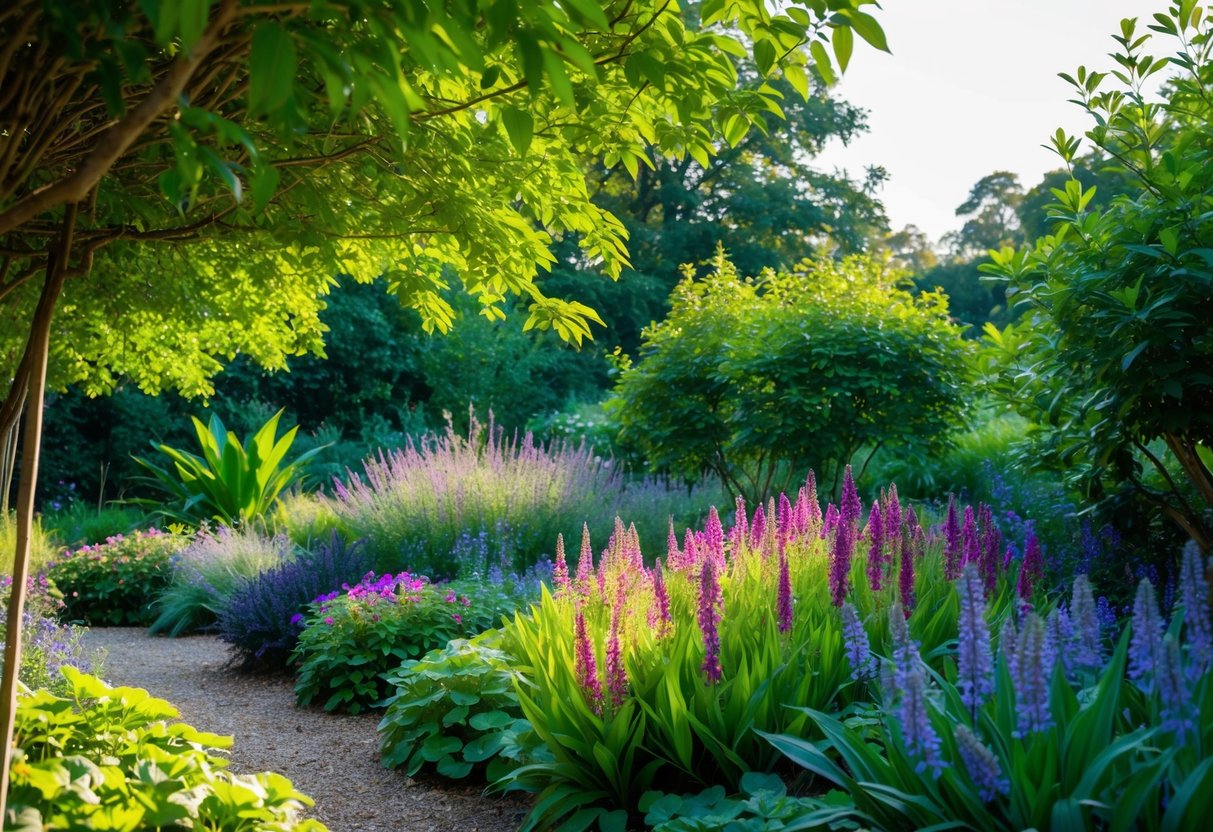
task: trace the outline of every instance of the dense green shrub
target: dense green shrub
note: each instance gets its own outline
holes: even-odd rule
[[[42,515],[42,527],[58,542],[69,547],[97,543],[111,537],[128,534],[140,527],[151,525],[150,518],[142,511],[134,507],[110,505],[100,508],[75,500],[60,510],[53,510]]]
[[[298,616],[302,627],[291,661],[297,668],[296,694],[300,705],[323,701],[324,709],[358,712],[383,700],[392,690],[384,675],[398,668],[403,660],[417,659],[452,640],[482,632],[518,607],[522,598],[505,588],[479,581],[456,581],[438,586],[408,573],[376,575],[370,572],[362,581],[316,598],[307,615]]]
[[[384,703],[387,709],[378,727],[383,766],[401,768],[411,777],[426,768],[453,780],[476,775],[493,782],[520,765],[550,759],[550,754],[523,717],[514,685],[527,685],[525,677],[514,666],[518,661],[504,648],[502,631],[494,629],[468,640],[458,639],[418,660],[410,659],[383,678],[395,692]]]
[[[707,503],[703,490],[691,493],[654,478],[630,482],[616,464],[598,457],[587,446],[534,445],[531,436],[509,439],[491,418],[487,427],[474,420],[467,437],[458,436],[450,427],[444,436],[430,435],[401,449],[367,460],[361,473],[351,473],[347,483],[337,483],[334,508],[348,534],[365,540],[375,559],[375,571],[393,573],[403,570],[440,579],[471,575],[475,570],[467,567],[465,550],[471,544],[478,562],[489,548],[486,566],[505,572],[522,572],[551,555],[558,534],[574,540],[585,522],[608,525],[617,512],[635,517],[641,539],[654,548],[665,538],[671,515],[678,523],[695,521]],[[468,542],[482,533],[486,540]]]
[[[832,494],[841,481],[842,469],[862,449],[872,455],[881,450],[917,456],[939,447],[949,431],[960,425],[968,391],[967,344],[948,316],[946,298],[930,293],[912,295],[892,268],[868,258],[807,261],[794,271],[743,279],[723,255],[717,255],[711,273],[701,279],[687,278],[675,288],[669,318],[647,329],[639,363],[625,369],[616,388],[622,441],[640,450],[652,468],[692,480],[712,471],[733,493],[760,500],[791,487],[811,468],[824,473],[822,482]]]
[[[233,530],[225,525],[213,531],[205,528],[175,557],[171,584],[160,594],[155,603],[156,616],[149,628],[152,634],[162,633],[172,637],[214,625],[220,611],[234,592],[261,573],[294,558],[294,549],[285,537],[270,538],[251,526],[246,526]]]
[[[156,598],[172,581],[172,559],[188,543],[186,538],[153,528],[130,535],[117,535],[95,545],[87,545],[66,553],[47,568],[47,576],[61,594],[64,602],[62,613],[64,620],[92,625],[148,625],[154,617],[153,606]]]
[[[134,687],[113,688],[68,666],[62,670],[70,689],[64,697],[42,690],[21,695],[16,713],[15,745],[5,828],[126,830],[173,828],[235,832],[262,830],[320,832],[326,828],[316,821],[299,819],[300,811],[313,801],[295,790],[289,780],[275,773],[236,775],[223,770],[227,761],[211,752],[230,746],[230,738],[204,733],[175,720],[179,713],[168,703]]]

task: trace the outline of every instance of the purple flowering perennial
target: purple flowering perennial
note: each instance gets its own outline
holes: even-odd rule
[[[1063,606],[1059,606],[1050,611],[1046,619],[1046,648],[1050,655],[1056,656],[1060,662],[1067,678],[1071,678],[1076,668],[1074,661],[1073,647],[1075,640],[1075,633],[1068,610]]]
[[[793,533],[793,511],[792,506],[785,493],[781,493],[778,501],[777,518],[777,542],[780,550],[782,550]]]
[[[653,585],[657,638],[663,638],[672,633],[673,621],[670,609],[670,600],[664,580],[664,570],[663,565],[659,559],[652,570],[652,581]]]
[[[1161,725],[1162,729],[1173,734],[1176,745],[1184,746],[1189,738],[1197,736],[1197,727],[1191,716],[1194,710],[1199,714],[1199,706],[1192,702],[1184,670],[1180,644],[1169,635],[1163,640],[1160,660],[1154,669],[1159,694]]]
[[[779,631],[785,633],[791,630],[793,622],[793,608],[789,561],[786,553],[781,551],[778,587],[777,610]]]
[[[1159,610],[1154,586],[1148,578],[1142,578],[1134,600],[1129,651],[1129,675],[1146,694],[1152,692],[1154,672],[1161,662],[1164,626]]]
[[[874,592],[882,589],[885,569],[883,545],[884,541],[884,526],[878,502],[874,502],[871,507],[867,529],[870,544],[867,566],[867,575],[870,587]]]
[[[578,610],[575,625],[575,670],[578,683],[596,713],[600,713],[603,694],[601,683],[598,677],[597,664],[593,646],[590,641],[584,612]]]
[[[882,515],[884,519],[884,537],[888,540],[895,540],[900,535],[902,520],[902,511],[896,484],[890,484]]]
[[[1084,671],[1096,671],[1102,667],[1103,658],[1101,626],[1090,582],[1086,575],[1080,574],[1075,577],[1069,612],[1069,617],[1074,633],[1073,651],[1072,655],[1075,668]]]
[[[896,539],[899,543],[899,596],[906,615],[910,614],[915,604],[915,584],[914,555],[910,529],[908,525],[903,528]]]
[[[851,528],[848,524],[840,522],[835,530],[830,562],[829,567],[829,585],[833,606],[840,607],[849,590],[849,579],[853,542],[851,538]]]
[[[940,753],[941,740],[930,719],[927,691],[927,677],[916,644],[910,640],[905,618],[899,604],[893,604],[888,613],[893,644],[892,672],[886,676],[887,696],[894,705],[892,712],[900,726],[902,740],[910,756],[916,760],[915,772],[919,774],[929,772],[933,778],[938,778],[947,766]]]
[[[1026,538],[1024,556],[1021,563],[1017,583],[1017,594],[1019,598],[1026,602],[1030,601],[1036,585],[1044,576],[1044,569],[1043,558],[1039,542],[1035,534],[1030,532]]]
[[[845,470],[840,501],[841,522],[856,531],[862,517],[862,503],[858,495],[852,472],[852,467],[848,464]]]
[[[724,558],[724,534],[717,509],[713,506],[709,508],[709,513],[704,530],[706,547],[708,556],[713,559],[717,566],[723,564]]]
[[[623,659],[620,633],[622,616],[626,601],[622,582],[620,583],[611,613],[610,629],[605,658],[606,681],[612,707],[618,708],[627,694],[628,686],[628,679]]]
[[[837,509],[833,503],[828,503],[824,520],[820,534],[820,539],[826,539],[830,533],[838,527],[840,517]]]
[[[869,639],[855,608],[850,602],[844,602],[841,608],[842,630],[846,654],[851,667],[851,677],[856,681],[865,681],[876,678],[877,667],[875,659],[871,652]]]
[[[721,617],[722,596],[720,586],[716,576],[715,565],[711,559],[705,559],[701,571],[698,604],[698,622],[704,639],[705,649],[705,656],[702,667],[705,674],[707,684],[712,685],[720,681],[722,677],[722,670],[720,662],[720,644],[718,628]]]
[[[817,489],[816,476],[814,471],[810,469],[806,482],[806,505],[808,514],[806,528],[810,530],[818,528],[823,524],[823,516],[821,511]]]
[[[961,536],[962,546],[962,553],[961,566],[978,562],[980,558],[979,538],[976,521],[972,505],[965,507]]]
[[[974,718],[978,709],[994,692],[993,658],[990,643],[990,632],[986,617],[986,604],[980,575],[975,564],[970,564],[964,567],[958,586],[959,593],[958,646],[958,686],[962,701]]]
[[[1210,589],[1205,570],[1206,564],[1195,541],[1189,541],[1184,548],[1181,563],[1178,601],[1183,607],[1183,636],[1189,652],[1189,670],[1193,678],[1197,678],[1205,673],[1213,662],[1213,630],[1211,626],[1209,597]]]
[[[944,548],[944,562],[945,579],[954,580],[960,575],[961,547],[960,526],[958,518],[955,496],[949,493],[948,507],[943,530],[945,543]]]
[[[569,576],[563,534],[558,534],[556,549],[556,561],[552,577],[555,588],[560,591],[567,590],[569,583]]]
[[[980,740],[967,726],[962,724],[957,727],[954,734],[961,759],[983,802],[990,803],[1000,796],[1010,794],[1010,781],[1004,775],[998,760],[993,751]]]
[[[755,511],[750,528],[750,548],[756,550],[761,548],[766,531],[766,514],[763,506],[760,502]]]
[[[584,596],[589,596],[594,570],[592,548],[588,524],[583,523],[583,529],[576,577],[577,591]]]
[[[1049,729],[1053,724],[1050,703],[1050,683],[1056,656],[1049,651],[1044,621],[1035,613],[1029,613],[1025,618],[1016,646],[1014,683],[1016,692],[1017,714],[1017,729],[1013,736],[1022,737]]]

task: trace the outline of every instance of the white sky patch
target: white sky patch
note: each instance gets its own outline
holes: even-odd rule
[[[1079,64],[1102,71],[1112,68],[1113,34],[1118,34],[1121,18],[1138,17],[1138,34],[1145,34],[1153,13],[1166,11],[1166,0],[884,0],[876,13],[888,37],[892,56],[857,44],[851,65],[836,89],[838,96],[869,111],[869,132],[847,147],[833,141],[815,164],[821,169],[844,168],[859,178],[867,165],[884,165],[891,177],[880,193],[894,229],[913,223],[934,240],[961,225],[954,212],[977,180],[996,169],[1016,172],[1025,188],[1034,185],[1046,171],[1060,167],[1060,160],[1044,146],[1058,126],[1080,136],[1091,124],[1079,107],[1069,102],[1071,89],[1056,73],[1074,71]],[[1157,57],[1173,52],[1174,40],[1157,34],[1145,51]]]

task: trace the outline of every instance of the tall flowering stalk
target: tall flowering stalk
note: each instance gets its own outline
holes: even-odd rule
[[[1204,560],[1195,541],[1189,541],[1183,551],[1179,580],[1179,596],[1177,600],[1183,607],[1183,636],[1188,647],[1190,660],[1189,669],[1194,679],[1200,676],[1213,664],[1213,630],[1211,626],[1209,596],[1209,583],[1206,578]]]
[[[722,526],[717,509],[713,506],[709,508],[709,513],[704,529],[706,553],[714,562],[718,569],[724,562],[724,535]]]
[[[829,569],[829,585],[833,606],[840,607],[849,590],[849,578],[853,545],[851,527],[846,523],[840,522],[835,530]]]
[[[962,555],[961,566],[978,562],[980,558],[979,538],[975,516],[972,506],[965,506],[961,536],[962,544]]]
[[[865,681],[875,678],[877,668],[875,659],[871,652],[869,639],[855,607],[850,602],[844,602],[841,608],[842,630],[846,655],[850,664],[852,678],[857,681]]]
[[[791,585],[789,559],[786,552],[780,552],[777,607],[778,625],[779,632],[786,633],[792,629],[793,619],[792,590]]]
[[[590,536],[587,523],[583,523],[583,529],[576,578],[577,592],[583,596],[589,595],[594,577],[593,555]]]
[[[670,601],[668,591],[664,579],[664,567],[659,559],[652,570],[652,579],[654,599],[654,613],[657,638],[662,639],[671,634],[673,627],[673,621],[670,609]]]
[[[1152,692],[1154,669],[1159,667],[1162,659],[1162,644],[1164,625],[1160,614],[1155,590],[1148,578],[1143,578],[1139,584],[1133,607],[1129,653],[1129,676],[1147,693]]]
[[[915,586],[914,553],[910,527],[906,524],[901,530],[896,539],[899,546],[899,592],[900,602],[907,616],[911,613],[915,605]]]
[[[1163,641],[1160,661],[1154,670],[1159,693],[1161,728],[1173,734],[1176,745],[1184,746],[1190,737],[1198,736],[1197,726],[1192,717],[1193,710],[1199,715],[1200,705],[1192,701],[1187,678],[1185,674],[1180,646],[1169,634]]]
[[[961,695],[961,699],[975,720],[978,708],[994,693],[993,659],[990,643],[990,632],[986,617],[986,606],[980,574],[975,564],[969,564],[964,567],[958,586],[959,596],[958,645],[958,677],[957,686]]]
[[[986,803],[991,802],[1001,795],[1007,795],[1010,791],[1010,781],[1003,773],[997,757],[967,726],[962,724],[957,727],[954,734],[959,754],[967,772],[978,789],[978,793],[982,801]]]
[[[705,656],[702,667],[708,685],[714,685],[722,679],[722,670],[720,662],[720,642],[718,628],[721,616],[722,599],[721,588],[716,575],[716,564],[710,559],[705,559],[701,571],[698,604],[698,622],[704,639],[705,649]]]
[[[954,580],[959,577],[961,562],[961,532],[957,512],[955,496],[949,493],[948,507],[943,530],[944,534],[944,562],[945,579]]]
[[[869,554],[867,564],[867,575],[870,587],[874,592],[882,589],[885,569],[884,548],[884,525],[880,510],[879,502],[873,502],[868,520],[867,531],[869,539]]]
[[[805,501],[807,515],[805,527],[806,532],[810,533],[821,528],[823,521],[823,517],[820,505],[815,472],[811,469],[807,475]]]
[[[901,737],[910,755],[917,760],[914,772],[921,774],[930,771],[932,777],[938,778],[947,764],[940,755],[941,741],[930,720],[927,690],[927,678],[917,646],[910,638],[904,613],[897,603],[889,609],[889,623],[892,640],[892,670],[886,677],[886,694],[893,705],[893,712],[901,728]]]
[[[1070,622],[1074,629],[1073,662],[1076,669],[1088,671],[1097,671],[1103,664],[1101,626],[1091,585],[1086,575],[1080,574],[1075,577],[1069,611]]]
[[[1051,676],[1056,656],[1050,652],[1046,637],[1045,622],[1035,613],[1028,613],[1018,636],[1013,664],[1017,709],[1017,729],[1014,736],[1025,737],[1033,733],[1046,730],[1053,725],[1049,696]]]
[[[1002,533],[991,517],[988,524],[985,528],[980,546],[981,550],[980,559],[983,585],[987,593],[991,593],[996,589],[1002,543]]]
[[[794,533],[793,508],[785,493],[781,493],[778,501],[777,518],[777,543],[780,550],[784,549]]]
[[[576,615],[575,628],[575,672],[578,683],[595,713],[601,714],[603,694],[601,683],[599,679],[594,648],[590,640],[584,612],[579,610]]]
[[[832,531],[838,527],[840,518],[838,511],[834,504],[830,503],[827,506],[823,524],[819,535],[821,539],[826,539]]]
[[[885,507],[882,513],[884,520],[884,537],[888,540],[895,540],[900,533],[902,522],[902,510],[896,485],[894,482],[889,487],[885,502]]]
[[[841,521],[852,529],[857,531],[860,522],[862,518],[862,503],[858,495],[852,472],[852,467],[848,464],[845,469],[840,500]]]
[[[610,627],[605,658],[606,681],[612,707],[618,708],[627,694],[628,686],[628,679],[623,657],[620,632],[622,616],[626,608],[626,598],[623,584],[620,583],[616,593],[615,602],[611,611]]]
[[[563,534],[558,534],[556,546],[556,561],[553,571],[552,577],[555,588],[559,591],[564,591],[568,589],[569,581],[569,573],[566,559],[566,555]]]
[[[1021,563],[1017,583],[1017,595],[1024,602],[1030,602],[1037,583],[1043,580],[1044,574],[1043,558],[1038,539],[1034,533],[1029,532],[1025,544],[1025,550],[1023,559]]]
[[[749,544],[752,549],[760,549],[765,535],[767,522],[766,515],[763,505],[760,502],[755,511],[750,528],[750,537]]]

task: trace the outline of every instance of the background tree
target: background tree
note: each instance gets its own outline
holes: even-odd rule
[[[1139,34],[1134,20],[1122,21],[1116,70],[1109,75],[1082,69],[1067,78],[1096,125],[1086,137],[1133,179],[1134,188],[1093,210],[1096,192],[1074,177],[1054,193],[1055,232],[1028,249],[1002,249],[985,270],[1007,282],[1009,296],[1027,311],[1018,325],[989,330],[983,364],[996,393],[1044,428],[1032,457],[1061,470],[1095,502],[1106,504],[1126,490],[1146,499],[1207,551],[1213,543],[1213,373],[1213,336],[1208,324],[1213,301],[1213,222],[1207,209],[1213,178],[1208,162],[1213,145],[1210,132],[1213,30],[1199,5],[1180,0],[1148,28],[1166,35],[1175,57],[1153,58],[1144,52],[1152,36]],[[1146,80],[1168,66],[1177,71],[1157,102],[1143,92]],[[1074,162],[1080,142],[1059,130],[1052,141],[1064,163]]]
[[[707,276],[697,281],[690,275],[675,289],[670,317],[646,330],[640,362],[624,371],[616,391],[622,438],[637,447],[651,467],[692,480],[709,471],[751,502],[786,489],[813,467],[825,487],[837,486],[842,468],[859,454],[860,467],[884,447],[913,455],[938,446],[949,430],[960,422],[965,393],[967,347],[949,318],[945,298],[931,293],[909,294],[899,272],[874,259],[855,256],[838,261],[823,259],[802,262],[792,271],[744,279],[721,253]]]
[[[727,53],[747,37],[763,74],[782,74],[807,94],[807,63],[827,64],[832,31],[837,62],[846,65],[854,32],[883,48],[881,28],[855,1],[790,6],[773,15],[762,2],[707,2],[700,27],[688,28],[669,3],[491,0],[394,4],[365,0],[265,5],[237,0],[152,0],[146,3],[17,0],[0,11],[0,297],[11,325],[0,332],[0,375],[11,380],[0,408],[0,446],[9,449],[20,412],[26,411],[17,537],[3,688],[4,751],[0,766],[0,815],[4,800],[45,385],[75,383],[90,393],[107,393],[124,376],[149,393],[172,387],[203,394],[222,363],[243,352],[266,367],[281,367],[286,356],[320,349],[322,299],[338,273],[366,282],[383,276],[404,305],[417,309],[427,329],[449,329],[454,309],[441,294],[450,267],[489,317],[500,317],[507,295],[528,299],[527,328],[551,328],[566,340],[581,341],[596,315],[582,304],[542,294],[533,278],[549,262],[552,236],[576,231],[586,256],[616,276],[626,261],[620,222],[590,202],[582,170],[587,157],[635,158],[651,143],[670,155],[711,155],[716,132],[775,107],[773,90],[741,90]]]

